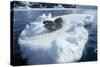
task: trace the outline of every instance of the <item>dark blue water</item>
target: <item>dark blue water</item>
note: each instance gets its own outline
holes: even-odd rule
[[[18,42],[19,35],[21,34],[22,30],[24,30],[24,29],[27,23],[28,24],[34,21],[35,21],[36,18],[44,13],[45,13],[47,16],[49,12],[50,13],[54,16],[58,16],[72,13],[72,11],[61,10],[57,10],[43,11],[32,11],[28,10],[30,11],[14,11],[13,26],[13,37],[14,41],[13,48],[13,52],[14,58],[13,59],[13,63],[17,65],[23,65],[28,63],[24,62],[28,59],[22,59],[20,49]],[[97,60],[97,52],[95,52],[95,50],[97,47],[97,30],[96,21],[95,19],[94,23],[86,25],[85,26],[86,30],[87,29],[89,33],[89,38],[88,42],[87,42],[84,50],[83,55],[80,61],[78,62],[83,61],[93,61]]]

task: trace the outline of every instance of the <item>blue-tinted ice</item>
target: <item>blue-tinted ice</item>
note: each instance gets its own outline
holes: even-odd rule
[[[26,25],[25,29],[21,32],[18,42],[19,42],[22,54],[22,57],[27,59],[27,63],[30,64],[40,64],[53,63],[57,63],[74,62],[80,60],[80,59],[82,56],[85,45],[88,40],[88,34],[89,34],[87,29],[84,26],[85,24],[89,22],[93,22],[94,18],[94,15],[92,14],[72,14],[59,16],[53,17],[52,16],[50,13],[48,16],[44,13],[44,14],[40,16],[36,19],[37,20],[31,23]],[[49,30],[45,28],[43,22],[45,20],[52,20],[52,21],[57,18],[59,17],[63,18],[64,22],[63,27],[60,29],[52,32],[48,31]],[[90,21],[88,20],[91,19]],[[87,22],[84,22],[85,21]]]

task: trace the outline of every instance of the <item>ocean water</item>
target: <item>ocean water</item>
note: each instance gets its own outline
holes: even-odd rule
[[[25,11],[14,11],[14,12],[13,16],[14,14],[13,22],[13,37],[14,41],[13,46],[13,56],[14,56],[12,61],[14,61],[12,62],[16,65],[20,65],[27,64],[26,61],[28,59],[22,59],[20,49],[18,42],[19,35],[21,34],[22,30],[24,30],[24,29],[26,25],[27,24],[28,24],[35,21],[37,17],[43,14],[44,12],[47,16],[49,12],[50,13],[54,16],[52,17],[57,16],[71,14],[76,12],[78,13],[82,13],[87,12],[88,14],[88,11],[82,11],[84,10],[80,11],[65,10],[52,10],[44,11],[46,10],[42,11],[37,11],[39,10],[35,11],[31,10],[27,10]],[[85,28],[87,29],[89,33],[89,37],[88,42],[87,42],[85,47],[84,50],[82,57],[79,62],[84,61],[93,61],[97,60],[97,50],[96,52],[97,44],[97,26],[96,17],[94,21],[94,22],[89,24],[85,24]]]

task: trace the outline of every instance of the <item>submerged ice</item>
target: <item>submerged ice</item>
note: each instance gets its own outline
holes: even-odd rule
[[[36,19],[37,20],[29,24],[27,24],[25,28],[20,35],[18,42],[19,42],[21,51],[22,53],[22,57],[26,59],[27,59],[27,63],[30,64],[42,64],[57,63],[74,62],[79,60],[82,56],[83,50],[88,39],[88,31],[85,29],[84,24],[84,20],[88,22],[89,22],[88,18],[93,20],[93,15],[89,14],[73,14],[65,15],[54,17],[50,16],[52,15],[50,14],[47,16],[44,14],[40,16]],[[51,20],[53,21],[58,18],[61,17],[63,19],[64,23],[63,22],[63,27],[59,29],[54,31],[50,31],[46,28],[44,26],[43,21],[47,20]]]

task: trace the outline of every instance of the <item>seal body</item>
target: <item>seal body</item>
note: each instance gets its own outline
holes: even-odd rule
[[[43,21],[44,27],[51,31],[54,31],[59,29],[62,28],[63,24],[63,19],[60,17],[58,18],[53,21],[49,20]]]

